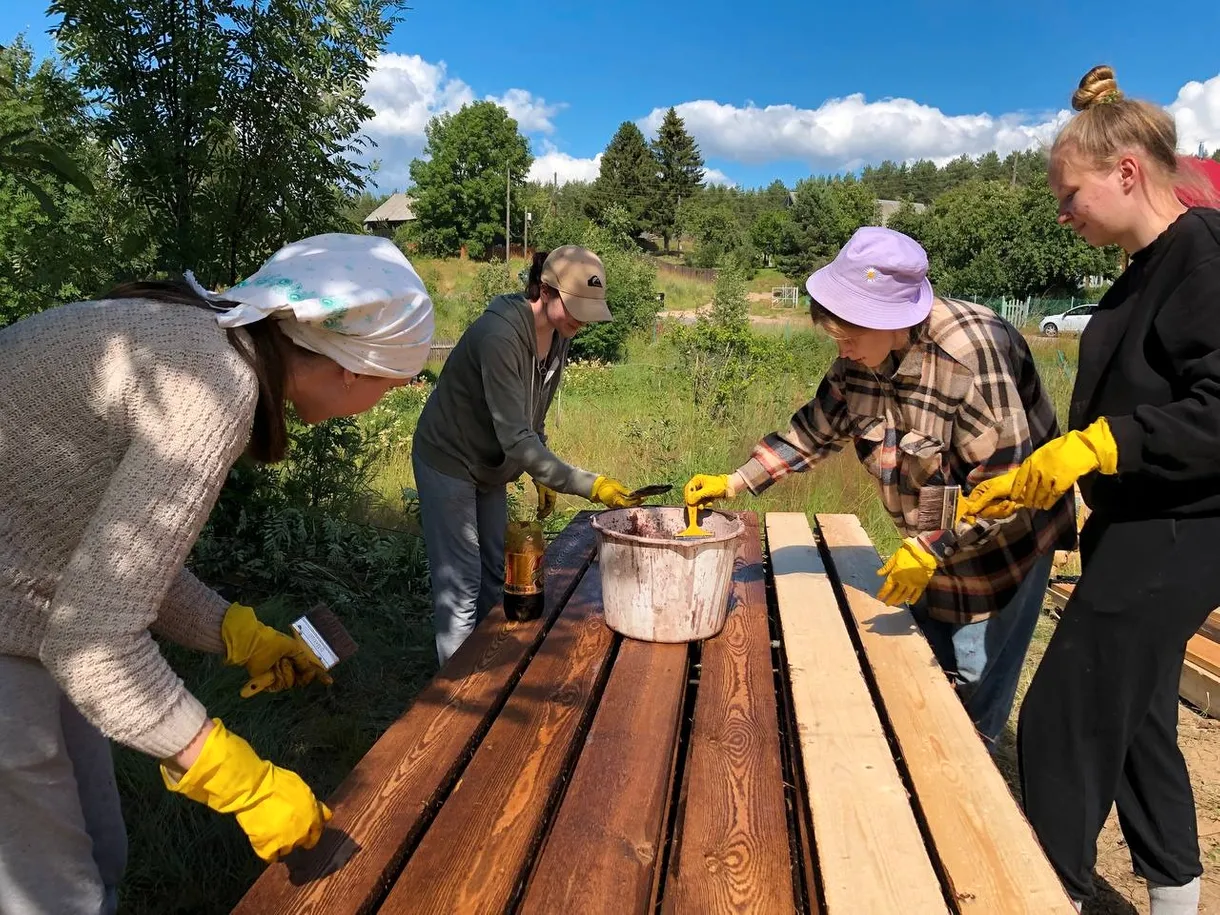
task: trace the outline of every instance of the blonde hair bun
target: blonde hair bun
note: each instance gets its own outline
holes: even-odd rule
[[[1072,97],[1072,107],[1077,111],[1084,111],[1097,105],[1110,103],[1121,100],[1124,96],[1119,88],[1113,68],[1106,65],[1092,67],[1081,79],[1079,85]]]

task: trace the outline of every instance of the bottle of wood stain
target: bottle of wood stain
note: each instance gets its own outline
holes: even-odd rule
[[[530,621],[540,618],[544,607],[544,592],[543,581],[545,542],[541,523],[537,521],[513,521],[508,524],[505,540],[505,579],[503,605],[506,618],[516,621]]]

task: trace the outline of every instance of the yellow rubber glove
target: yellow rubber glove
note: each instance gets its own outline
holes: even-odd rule
[[[533,481],[538,496],[537,515],[537,520],[544,520],[553,512],[556,505],[557,497],[557,492],[541,483],[536,480]]]
[[[624,508],[638,506],[643,500],[639,497],[632,497],[625,485],[618,481],[604,476],[599,476],[595,481],[589,499],[611,508]]]
[[[1012,483],[1010,498],[1013,503],[1036,509],[1049,509],[1082,477],[1094,472],[1110,475],[1117,472],[1117,446],[1106,419],[1102,417],[1083,430],[1070,432],[1042,446],[1021,464]]]
[[[304,686],[316,680],[329,686],[333,681],[322,664],[297,633],[290,636],[260,622],[251,607],[235,603],[230,605],[223,620],[221,633],[226,649],[226,663],[233,666],[244,665],[251,678],[241,690],[241,696],[246,699],[262,691],[275,692],[295,686]]]
[[[1019,468],[1015,468],[1007,472],[984,481],[974,488],[969,495],[962,498],[959,505],[960,519],[969,524],[975,523],[977,519],[1000,519],[1008,517],[1021,509],[1021,505],[1011,500],[1012,486]]]
[[[235,814],[238,823],[247,835],[256,854],[265,861],[272,862],[297,847],[312,848],[320,838],[332,811],[315,798],[311,790],[298,775],[259,758],[247,741],[227,731],[219,719],[212,719],[214,724],[197,759],[177,781],[163,764],[160,770],[167,789],[203,804],[220,813]]]
[[[922,547],[916,538],[907,538],[891,558],[878,571],[878,576],[885,576],[886,580],[878,595],[879,599],[892,607],[904,603],[913,603],[919,599],[937,569],[937,562],[934,556]]]
[[[730,499],[734,498],[736,494],[731,481],[729,475],[718,475],[696,474],[686,484],[683,491],[685,503],[690,506],[700,506],[717,500]]]

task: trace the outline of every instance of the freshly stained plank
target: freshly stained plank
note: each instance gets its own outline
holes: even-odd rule
[[[587,915],[650,911],[653,907],[654,878],[661,856],[663,834],[688,669],[686,644],[653,644],[624,638],[577,765],[530,882],[521,911],[541,915],[572,912]]]
[[[578,748],[582,721],[595,702],[615,637],[600,615],[601,579],[599,568],[593,565],[561,613],[452,792],[421,841],[379,911],[388,915],[423,912],[498,913],[509,911],[542,837],[546,816],[572,752]]]
[[[1195,635],[1187,642],[1186,659],[1216,677],[1220,677],[1220,645],[1205,636]]]
[[[290,913],[318,913],[322,915],[352,915],[366,911],[392,881],[404,855],[420,833],[427,814],[438,805],[528,661],[551,620],[568,599],[592,559],[596,541],[586,514],[581,514],[553,541],[546,554],[546,609],[541,620],[528,623],[508,622],[498,608],[482,623],[413,702],[409,710],[387,730],[328,800],[335,815],[317,848],[297,859],[298,869],[278,863],[269,867],[236,907],[234,915],[286,915]]]
[[[1179,695],[1193,705],[1201,712],[1213,718],[1220,718],[1220,679],[1187,659],[1184,663],[1179,682]]]
[[[854,515],[817,515],[817,521],[859,633],[868,662],[948,883],[950,894],[964,915],[1042,915],[1075,912],[1021,811],[908,611],[887,607],[874,598],[882,579],[876,575],[881,560]]]
[[[675,837],[663,903],[663,912],[702,915],[743,912],[781,913],[795,910],[784,794],[763,567],[757,518],[749,512],[740,516],[747,526],[740,546],[731,597],[732,608],[723,632],[702,644],[701,672],[688,755],[684,809]]]
[[[861,669],[833,589],[804,513],[769,513],[766,517],[768,541],[815,840],[822,886],[828,915],[891,915],[895,913],[947,913],[946,902]]]

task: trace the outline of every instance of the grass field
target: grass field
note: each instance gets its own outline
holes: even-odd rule
[[[422,549],[403,510],[402,490],[414,486],[410,468],[410,438],[428,389],[423,385],[399,390],[362,420],[388,448],[374,483],[382,499],[368,520],[401,532],[386,535],[408,538],[406,579],[414,583],[392,599],[371,600],[343,616],[361,649],[341,670],[334,686],[240,700],[241,672],[223,668],[216,659],[167,647],[171,663],[206,706],[265,756],[298,772],[325,797],[436,670]],[[834,352],[827,340],[803,329],[784,338],[794,357],[793,370],[755,385],[722,423],[709,423],[694,404],[694,391],[702,379],[689,375],[665,337],[633,339],[627,361],[617,365],[572,365],[548,422],[551,447],[566,460],[634,486],[665,481],[679,487],[695,472],[727,473],[744,461],[761,435],[785,427],[792,412],[811,397]],[[121,748],[115,752],[131,844],[131,862],[122,896],[125,915],[209,915],[227,912],[262,869],[234,821],[165,792],[154,761]],[[850,448],[810,472],[790,477],[759,498],[742,497],[732,507],[756,511],[848,512],[857,514],[883,554],[891,553],[899,538]],[[1035,341],[1038,364],[1061,416],[1065,415],[1076,357],[1074,340]],[[421,272],[442,301],[456,302],[473,290],[478,264],[418,261]],[[312,604],[313,595],[302,593],[261,600],[261,595],[233,595],[257,604],[261,618],[282,627]],[[589,502],[564,496],[552,530]],[[514,502],[527,511],[534,492],[519,486]]]

